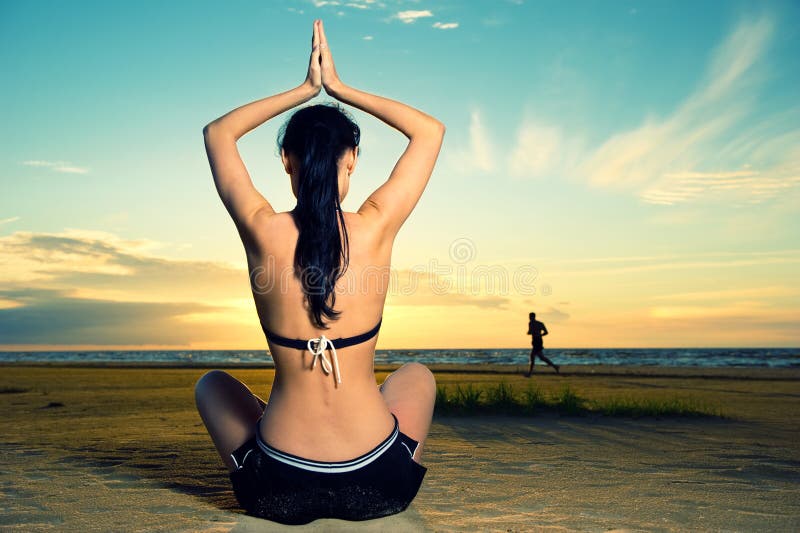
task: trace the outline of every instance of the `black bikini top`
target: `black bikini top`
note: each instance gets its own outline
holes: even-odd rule
[[[329,339],[323,335],[308,340],[287,338],[270,331],[261,325],[267,340],[282,346],[303,350],[308,349],[314,356],[311,368],[314,369],[319,358],[323,370],[327,375],[333,370],[337,386],[341,381],[336,350],[362,343],[374,337],[379,331],[382,321],[382,316],[376,325],[370,331],[351,337],[342,337],[335,339]],[[325,355],[325,351],[330,349],[332,354],[332,365]]]

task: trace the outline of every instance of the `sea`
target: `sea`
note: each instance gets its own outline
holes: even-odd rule
[[[733,367],[800,368],[800,348],[626,348],[562,349],[554,348],[545,350],[544,354],[558,365],[603,365],[689,367],[706,367],[710,368]],[[0,352],[0,362],[93,362],[116,363],[169,363],[188,366],[226,364],[247,366],[273,363],[267,350],[161,350],[129,351],[10,351]],[[397,365],[412,361],[428,364],[481,364],[528,365],[529,349],[432,349],[376,350],[375,364]]]

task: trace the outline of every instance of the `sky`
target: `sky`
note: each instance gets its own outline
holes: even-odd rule
[[[737,347],[800,346],[800,99],[800,5],[795,2],[412,1],[36,2],[0,1],[0,100],[3,106],[0,145],[0,349],[266,349],[250,292],[243,246],[214,189],[201,134],[204,125],[236,107],[299,85],[306,75],[312,20],[322,18],[339,73],[346,84],[408,103],[438,118],[448,126],[443,149],[427,190],[395,241],[392,279],[378,349],[528,347],[527,316],[531,310],[549,327],[546,347]],[[373,117],[353,111],[362,131],[362,155],[343,208],[353,211],[388,177],[406,139]],[[276,152],[276,135],[288,112],[240,138],[239,149],[257,188],[279,210],[291,210],[294,198]]]

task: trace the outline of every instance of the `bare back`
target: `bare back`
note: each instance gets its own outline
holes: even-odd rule
[[[377,335],[365,342],[337,350],[342,383],[337,386],[332,376],[324,374],[319,365],[312,369],[312,355],[309,351],[281,346],[270,342],[269,347],[276,366],[275,380],[261,426],[262,436],[267,443],[283,451],[312,459],[331,461],[350,459],[373,448],[391,431],[394,421],[376,385],[373,364]],[[306,339],[316,338],[323,334],[329,338],[348,337],[369,331],[381,318],[388,288],[392,241],[379,233],[376,226],[357,213],[344,213],[349,241],[349,267],[337,283],[335,310],[342,312],[338,320],[328,322],[329,330],[315,328],[310,319],[300,280],[294,274],[293,263],[298,231],[290,212],[262,216],[246,248],[253,295],[260,321],[263,327],[284,337]]]

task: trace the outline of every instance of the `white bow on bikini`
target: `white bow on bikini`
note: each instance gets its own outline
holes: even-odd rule
[[[336,350],[332,341],[323,335],[319,336],[321,337],[308,340],[307,345],[308,349],[314,357],[311,368],[313,371],[319,358],[322,368],[326,375],[333,371],[337,385],[341,383],[341,380]],[[325,352],[327,349],[331,349],[333,366],[326,356]]]

